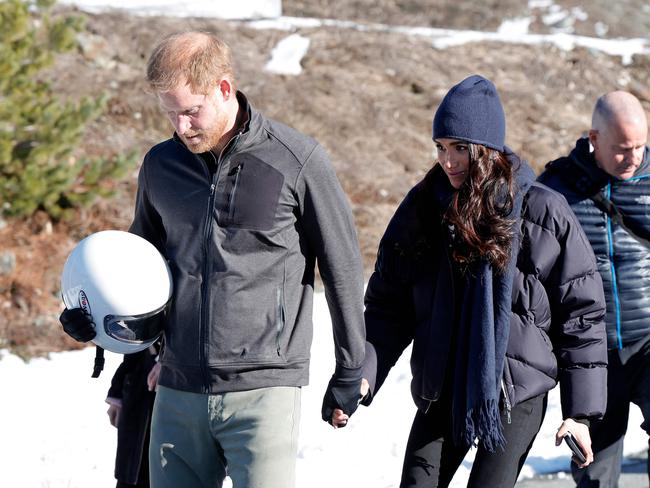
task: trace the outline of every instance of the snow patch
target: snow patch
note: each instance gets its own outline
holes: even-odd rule
[[[310,43],[310,39],[298,34],[292,34],[279,42],[273,49],[271,54],[271,58],[265,66],[265,70],[276,74],[295,75],[299,75],[302,71],[301,61],[308,51]]]
[[[529,17],[524,17],[520,18],[508,19],[502,22],[497,31],[498,33],[502,34],[519,35],[523,35],[528,34],[529,29],[532,19]]]
[[[94,13],[117,9],[128,11],[136,15],[149,16],[196,17],[203,17],[229,19],[239,19],[277,17],[281,15],[281,0],[249,0],[237,2],[222,0],[188,0],[181,2],[174,0],[132,0],[128,2],[111,0],[59,0],[60,3],[73,4],[86,11]]]
[[[443,49],[468,43],[491,42],[531,45],[541,45],[550,44],[568,52],[576,47],[583,47],[600,51],[613,56],[620,56],[623,64],[630,64],[634,54],[643,54],[650,53],[650,42],[647,38],[607,39],[575,35],[564,32],[558,32],[550,34],[532,34],[527,32],[526,19],[520,19],[511,24],[506,23],[496,32],[488,32],[469,30],[459,30],[423,27],[396,26],[372,23],[364,24],[354,22],[331,19],[300,18],[282,16],[276,19],[252,20],[243,23],[249,27],[259,29],[274,29],[288,31],[325,27],[356,30],[362,32],[380,32],[395,33],[430,39],[434,48]]]

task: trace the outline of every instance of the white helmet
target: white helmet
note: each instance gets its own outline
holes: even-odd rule
[[[91,314],[96,327],[96,335],[92,342],[105,349],[116,353],[127,354],[143,351],[161,336],[172,293],[171,273],[164,258],[152,244],[137,235],[122,231],[108,230],[92,234],[78,243],[66,260],[61,279],[62,297],[67,309],[82,308]]]

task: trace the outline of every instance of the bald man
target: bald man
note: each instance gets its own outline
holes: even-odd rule
[[[360,401],[361,368],[365,353],[362,264],[351,209],[325,150],[314,139],[261,114],[238,88],[229,47],[218,37],[204,32],[186,32],[167,37],[154,49],[147,65],[147,81],[175,134],[148,151],[140,169],[134,219],[130,231],[152,242],[169,262],[174,284],[171,306],[167,318],[150,439],[150,471],[152,488],[218,488],[228,474],[235,488],[290,488],[294,486],[300,416],[301,387],[308,383],[312,326],[312,309],[316,262],[319,269],[332,319],[335,359],[334,371],[323,398],[321,417],[331,423],[334,410],[343,410],[346,419],[336,424],[343,427]],[[86,322],[73,328],[90,330],[76,336],[90,340],[95,329]]]
[[[608,387],[608,406],[603,420],[592,422],[591,429],[594,462],[582,471],[572,462],[572,472],[578,487],[616,487],[620,473],[624,438],[627,427],[630,401],[638,405],[644,417],[643,427],[648,433],[650,429],[650,156],[646,145],[648,128],[645,111],[637,98],[625,91],[613,91],[599,98],[593,111],[591,128],[587,137],[579,139],[569,155],[548,163],[538,180],[564,194],[583,227],[596,255],[607,302],[606,322],[609,348]]]

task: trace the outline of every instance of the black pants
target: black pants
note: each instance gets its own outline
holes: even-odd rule
[[[433,402],[427,414],[417,411],[407,444],[400,488],[430,488],[447,487],[464,458],[469,448],[454,446],[451,429],[451,412],[449,402]],[[511,423],[507,423],[506,415],[502,412],[501,418],[507,443],[504,451],[498,450],[494,454],[487,451],[479,444],[467,487],[494,488],[504,488],[513,487],[535,438],[540,429],[545,415],[547,403],[547,394],[542,394],[515,406],[511,412]]]
[[[621,471],[624,437],[627,429],[630,403],[638,404],[644,419],[641,427],[650,434],[650,341],[646,341],[639,350],[630,355],[623,365],[618,350],[610,351],[608,361],[608,397],[606,413],[601,421],[593,421],[590,426],[594,462],[586,468],[580,470],[573,462],[571,466],[573,476],[578,488],[614,488],[618,486],[618,481]],[[647,468],[650,478],[650,457]]]
[[[116,488],[150,488],[149,467],[148,449],[150,438],[150,426],[147,426],[143,448],[140,452],[141,460],[140,458],[138,476],[135,484],[131,484],[125,481],[117,480]],[[150,407],[153,407],[153,398],[151,401]]]

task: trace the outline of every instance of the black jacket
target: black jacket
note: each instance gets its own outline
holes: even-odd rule
[[[603,282],[607,307],[606,321],[609,349],[619,349],[645,338],[650,334],[650,250],[631,236],[605,213],[599,209],[589,196],[599,192],[609,198],[630,220],[629,227],[639,234],[650,235],[650,155],[647,147],[643,162],[632,178],[625,180],[613,178],[596,166],[587,138],[581,138],[576,144],[570,155],[548,163],[538,180],[564,195],[578,218],[593,248]],[[583,170],[576,166],[575,160],[581,163]]]
[[[337,373],[358,378],[364,355],[363,270],[351,209],[324,149],[311,138],[259,114],[239,92],[239,106],[249,114],[244,129],[234,137],[220,155],[191,153],[177,137],[154,146],[147,154],[140,170],[134,222],[130,230],[152,242],[169,262],[175,288],[165,334],[165,347],[159,385],[199,393],[215,393],[278,386],[306,386],[312,335],[312,304],[316,261],[325,289],[333,323]],[[206,159],[217,169],[211,175]]]
[[[560,380],[564,417],[601,417],[606,406],[606,343],[603,319],[605,309],[601,283],[592,251],[579,225],[562,196],[535,182],[525,196],[520,220],[521,238],[513,287],[510,331],[503,377],[504,401],[512,406],[549,390]],[[367,288],[365,317],[369,347],[365,371],[374,395],[403,350],[412,342],[411,368],[413,375],[411,390],[416,405],[423,410],[440,397],[444,384],[451,347],[454,309],[453,279],[447,229],[443,228],[442,215],[444,211],[437,202],[434,186],[447,177],[437,165],[411,190],[394,215],[381,241],[375,269]],[[514,164],[519,164],[515,156],[511,155]],[[376,351],[376,368],[372,363]]]

